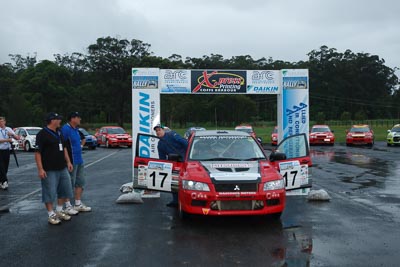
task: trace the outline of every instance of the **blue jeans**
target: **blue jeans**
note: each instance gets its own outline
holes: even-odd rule
[[[70,176],[66,167],[64,169],[57,171],[46,171],[47,175],[46,179],[41,179],[42,191],[42,202],[47,203],[53,203],[56,199],[67,198],[72,198],[72,192]]]
[[[75,187],[77,187],[84,188],[86,181],[84,175],[84,164],[76,164],[78,165],[73,165],[73,170],[70,174],[71,178],[72,187],[73,191]]]

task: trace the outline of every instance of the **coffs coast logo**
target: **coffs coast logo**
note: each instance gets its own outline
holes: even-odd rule
[[[246,71],[221,71],[217,70],[209,71],[205,70],[203,71],[192,71],[192,93],[246,93]]]

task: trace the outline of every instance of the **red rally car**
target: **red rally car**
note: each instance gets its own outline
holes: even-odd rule
[[[350,130],[346,131],[347,135],[346,136],[346,144],[347,146],[356,145],[364,145],[373,146],[374,142],[374,133],[371,128],[367,125],[353,125]]]
[[[122,128],[118,126],[105,126],[101,128],[95,133],[95,136],[97,140],[97,146],[104,145],[109,148],[110,147],[123,146],[132,147],[132,138],[130,134],[128,133]]]
[[[328,125],[314,125],[311,130],[309,135],[309,139],[310,145],[315,145],[324,144],[331,145],[333,146],[335,141],[335,137],[333,133],[330,129]]]
[[[311,165],[306,135],[302,134],[288,137],[277,147],[283,151],[288,148],[298,147],[287,154],[280,152],[272,152],[268,159],[260,144],[248,133],[237,131],[196,131],[190,139],[185,158],[181,158],[178,154],[168,154],[168,160],[158,160],[157,144],[162,141],[155,136],[144,134],[138,134],[134,164],[134,188],[155,190],[168,192],[177,191],[179,198],[179,212],[181,219],[190,214],[215,216],[234,215],[262,215],[271,214],[278,219],[285,208],[286,190],[295,190],[299,188],[309,188],[308,180],[296,177],[297,171],[302,172]]]

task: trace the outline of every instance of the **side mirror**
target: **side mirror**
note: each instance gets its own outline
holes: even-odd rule
[[[178,154],[174,154],[170,153],[172,154],[168,154],[167,158],[169,159],[167,160],[178,162],[182,161],[182,157]]]
[[[25,133],[21,135],[24,137],[27,137],[27,134]]]
[[[331,130],[332,133],[334,133],[334,130]]]
[[[387,130],[387,133],[390,133],[391,131],[392,130]]]
[[[286,159],[286,155],[285,153],[277,152],[272,152],[269,157],[269,160],[272,162],[280,160],[284,160]]]

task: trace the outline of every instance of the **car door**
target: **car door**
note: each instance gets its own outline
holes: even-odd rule
[[[171,155],[172,160],[166,160],[160,159],[157,147],[159,142],[164,142],[156,136],[152,135],[138,133],[136,140],[136,145],[134,161],[133,187],[137,189],[147,189],[156,191],[173,192],[177,192],[178,190],[179,178],[180,172],[183,166],[183,159],[178,159],[178,155]]]
[[[19,132],[20,133],[16,134],[20,136],[20,139],[18,141],[19,148],[24,148],[24,143],[27,137],[27,133],[26,133],[25,129],[20,128],[19,131]]]
[[[270,154],[270,162],[281,174],[285,180],[285,187],[288,195],[304,195],[308,193],[312,185],[312,181],[310,177],[309,167],[311,167],[312,163],[309,151],[309,146],[307,140],[307,134],[301,134],[293,135],[286,138],[280,142],[275,150]]]

